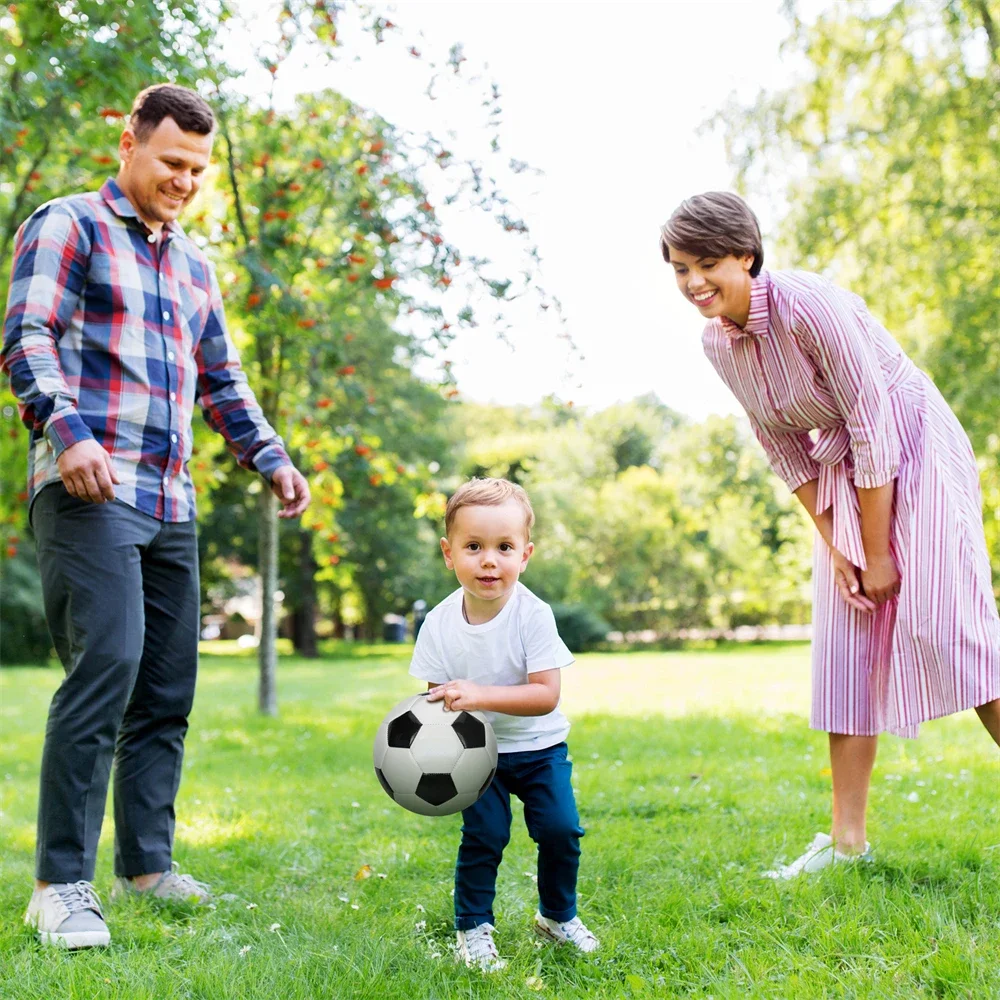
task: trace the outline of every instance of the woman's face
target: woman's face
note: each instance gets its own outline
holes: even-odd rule
[[[668,245],[670,262],[674,270],[677,284],[684,297],[698,308],[704,318],[709,319],[725,316],[741,326],[745,325],[749,312],[751,281],[749,272],[754,260],[753,255],[716,257],[699,257]]]

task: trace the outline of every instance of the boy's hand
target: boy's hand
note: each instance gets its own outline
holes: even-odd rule
[[[455,680],[431,689],[428,695],[428,701],[444,700],[446,711],[460,711],[465,710],[472,711],[479,710],[482,706],[482,693],[484,689],[479,685],[467,680]]]

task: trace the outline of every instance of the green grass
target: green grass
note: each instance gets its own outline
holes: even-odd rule
[[[107,907],[113,947],[74,956],[40,948],[20,923],[31,880],[38,763],[47,702],[59,679],[58,670],[9,669],[0,672],[3,751],[0,833],[0,996],[7,998],[107,998],[163,1000],[231,998],[559,998],[697,997],[723,999],[1000,998],[1000,757],[972,713],[928,724],[918,742],[884,739],[873,785],[871,832],[877,863],[783,886],[758,878],[779,855],[792,856],[828,822],[829,784],[824,735],[807,730],[808,652],[805,646],[700,652],[585,656],[564,675],[565,706],[575,722],[570,741],[585,837],[579,890],[581,913],[603,943],[591,959],[535,947],[528,926],[536,904],[533,853],[519,813],[499,880],[497,938],[508,969],[488,978],[451,960],[452,871],[460,820],[419,818],[391,804],[372,775],[369,746],[383,711],[416,686],[406,677],[405,649],[391,647],[314,662],[286,659],[280,665],[281,718],[269,721],[254,714],[254,662],[237,656],[204,657],[178,808],[176,858],[222,895],[213,909],[164,911],[138,900]],[[111,877],[110,828],[105,828],[96,885],[107,891]],[[356,881],[364,864],[376,874]]]

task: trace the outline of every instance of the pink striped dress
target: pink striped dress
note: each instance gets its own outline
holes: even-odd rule
[[[1000,698],[1000,624],[983,529],[980,485],[975,458],[968,437],[929,377],[915,366],[858,297],[809,272],[763,272],[752,281],[749,319],[744,329],[723,318],[710,321],[703,334],[705,353],[746,412],[776,474],[793,490],[817,478],[820,510],[833,509],[835,547],[859,567],[865,568],[856,487],[874,488],[896,480],[890,545],[902,578],[900,595],[871,614],[849,608],[835,587],[831,554],[817,531],[814,549],[814,611],[812,728],[840,734],[917,736],[919,723]]]

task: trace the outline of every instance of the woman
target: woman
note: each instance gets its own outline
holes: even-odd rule
[[[819,833],[799,859],[767,875],[785,879],[838,862],[870,858],[865,825],[869,784],[880,732],[915,737],[921,722],[973,707],[994,740],[1000,745],[1000,626],[982,525],[981,496],[975,459],[967,436],[931,380],[910,361],[861,300],[814,273],[762,271],[763,254],[757,218],[739,196],[714,191],[684,201],[661,229],[661,254],[674,269],[678,288],[708,321],[703,336],[705,353],[745,410],[776,474],[787,483],[815,523],[812,727],[829,733],[833,794],[832,834]]]

